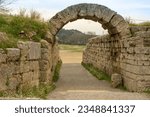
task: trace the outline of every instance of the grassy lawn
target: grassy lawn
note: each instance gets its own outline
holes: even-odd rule
[[[82,52],[85,48],[87,46],[83,45],[69,45],[63,44],[59,44],[60,51],[61,50],[66,50],[74,52]]]

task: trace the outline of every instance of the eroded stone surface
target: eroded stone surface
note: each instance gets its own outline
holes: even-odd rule
[[[116,74],[112,74],[111,77],[112,87],[116,88],[117,87],[122,86],[122,78],[120,74],[114,73]]]
[[[123,29],[127,29],[128,27],[128,25],[122,17],[115,12],[104,6],[95,4],[91,4],[83,3],[84,4],[79,4],[71,6],[65,9],[58,13],[53,17],[51,18],[49,22],[51,27],[50,29],[52,34],[55,36],[58,32],[66,23],[74,21],[78,19],[84,18],[85,19],[94,20],[92,21],[97,21],[102,24],[109,24],[106,26],[106,30],[107,28],[111,34],[114,32],[114,34],[119,33],[121,33]],[[116,27],[116,32],[110,30],[114,30],[113,27]]]
[[[7,48],[7,61],[16,61],[20,59],[20,49],[14,48]]]
[[[131,33],[126,36],[122,39],[117,35],[113,36],[106,36],[96,37],[92,39],[89,41],[83,54],[83,62],[92,64],[96,67],[105,72],[109,74],[110,76],[115,73],[121,74],[121,76],[123,79],[123,85],[130,91],[139,91],[137,92],[150,90],[150,50],[149,43],[144,41],[145,39],[149,40],[150,37],[149,32],[150,27],[138,27],[133,26],[135,27],[130,27]],[[118,30],[123,30],[123,27],[118,27],[117,22],[114,22],[114,26],[115,25],[120,29]],[[116,84],[120,81],[114,83],[114,87],[116,87],[115,84]],[[120,23],[123,21],[121,17],[120,21]]]
[[[9,90],[16,92],[21,91],[23,87],[28,87],[39,86],[40,82],[48,83],[51,82],[52,76],[52,72],[53,74],[54,70],[51,70],[53,65],[55,68],[55,63],[57,63],[58,53],[55,53],[59,51],[54,49],[58,49],[55,44],[56,44],[56,42],[52,44],[53,43],[48,43],[47,41],[43,40],[40,41],[42,42],[25,42],[19,41],[17,44],[18,48],[6,48],[5,50],[1,49],[0,50],[0,91]],[[56,60],[51,60],[54,59]]]

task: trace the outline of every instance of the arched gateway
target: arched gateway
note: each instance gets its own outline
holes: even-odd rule
[[[95,21],[100,23],[104,29],[108,29],[109,36],[99,37],[97,37],[93,39],[87,45],[87,47],[83,54],[83,62],[86,63],[90,63],[107,73],[111,75],[115,73],[116,73],[120,74],[122,79],[123,83],[124,86],[131,91],[145,91],[150,90],[150,57],[149,59],[150,44],[149,37],[150,39],[149,33],[150,27],[139,27],[133,26],[135,27],[129,27],[128,23],[125,21],[123,17],[115,12],[104,6],[95,4],[89,4],[83,3],[85,4],[79,4],[71,6],[63,10],[50,19],[49,24],[50,22],[50,32],[51,34],[49,40],[50,42],[54,40],[56,35],[63,26],[69,22],[76,21],[74,20],[81,19],[86,19]]]
[[[83,62],[92,64],[96,67],[97,67],[103,71],[111,75],[114,73],[121,73],[120,68],[120,61],[119,59],[121,50],[120,47],[120,40],[122,40],[121,38],[126,35],[129,31],[128,30],[128,25],[122,16],[113,11],[108,8],[104,6],[95,4],[91,4],[83,3],[84,4],[79,4],[71,6],[63,10],[58,13],[53,17],[49,20],[50,26],[51,38],[50,42],[56,39],[55,38],[55,37],[59,31],[63,26],[69,22],[71,22],[80,19],[86,19],[101,23],[104,29],[108,29],[109,36],[108,37],[108,38],[101,39],[99,40],[104,40],[106,41],[101,43],[96,41],[97,42],[93,44],[97,44],[99,45],[98,49],[100,49],[105,52],[101,55],[104,57],[97,56],[94,52],[94,54],[90,52],[93,51],[97,52],[96,51],[96,47],[94,47],[94,51],[93,49],[87,46],[90,50],[85,49],[85,53],[83,53]],[[88,55],[91,53],[92,55]],[[108,47],[108,48],[106,47],[107,45]]]
[[[50,28],[52,36],[55,36],[62,27],[69,22],[76,21],[74,20],[81,19],[87,19],[95,21],[100,23],[104,29],[108,29],[109,34],[124,34],[126,30],[127,28],[128,30],[128,25],[125,21],[124,18],[115,12],[104,6],[95,4],[90,4],[82,3],[84,4],[79,4],[71,6],[65,9],[58,13],[53,17],[50,19],[49,23],[51,28]]]

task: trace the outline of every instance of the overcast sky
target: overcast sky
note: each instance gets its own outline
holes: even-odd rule
[[[145,21],[149,21],[150,19],[150,0],[16,0],[16,2],[15,2],[10,6],[13,12],[16,13],[20,8],[24,8],[28,10],[32,10],[31,9],[39,11],[41,14],[45,19],[49,19],[53,16],[58,12],[62,10],[71,5],[77,4],[80,3],[94,3],[106,6],[111,9],[115,11],[124,17],[131,17],[134,21],[138,22]],[[101,29],[101,25],[92,21],[84,20],[78,20],[74,22],[68,24],[63,28],[72,29],[77,29],[83,32],[86,32],[90,31],[95,32],[98,34],[104,33],[103,32]]]

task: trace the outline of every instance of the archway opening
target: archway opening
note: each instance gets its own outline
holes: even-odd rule
[[[60,50],[60,57],[64,64],[65,63],[81,63],[82,61],[82,57],[84,49],[85,51],[86,45],[91,38],[98,36],[100,36],[108,34],[108,30],[105,30],[103,29],[101,24],[97,22],[95,22],[91,20],[80,19],[73,22],[70,22],[63,27],[62,28],[57,34],[56,37],[58,37],[58,41]]]

